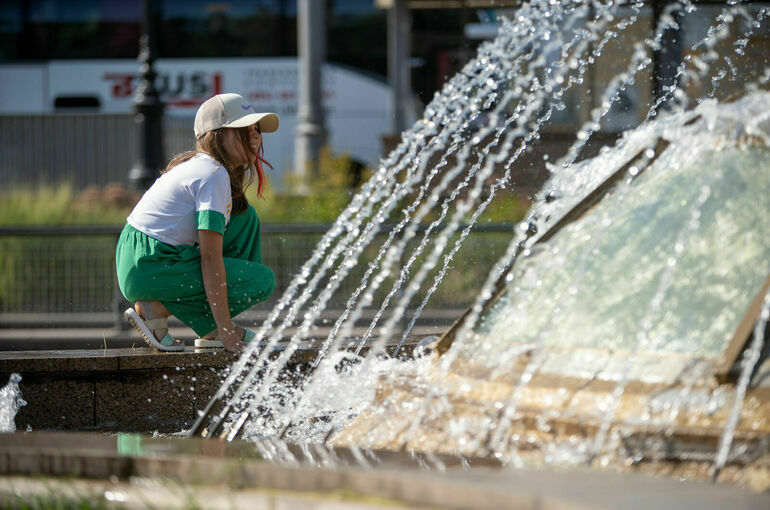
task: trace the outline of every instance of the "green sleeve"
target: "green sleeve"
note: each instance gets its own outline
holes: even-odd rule
[[[212,210],[201,210],[196,212],[196,222],[198,230],[209,230],[217,232],[224,235],[225,225],[225,216],[220,212]]]

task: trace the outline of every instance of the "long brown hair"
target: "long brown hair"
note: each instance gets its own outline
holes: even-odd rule
[[[165,169],[160,173],[166,173],[178,165],[190,159],[199,153],[207,153],[224,167],[228,173],[230,178],[232,201],[232,214],[241,214],[248,208],[248,203],[244,190],[257,178],[257,195],[261,198],[266,179],[263,164],[273,168],[263,157],[264,149],[261,142],[253,170],[250,165],[244,165],[236,166],[228,156],[225,146],[226,129],[235,129],[241,143],[242,148],[246,153],[250,153],[248,126],[243,128],[220,128],[208,132],[198,139],[195,150],[188,151],[178,154],[172,158]]]

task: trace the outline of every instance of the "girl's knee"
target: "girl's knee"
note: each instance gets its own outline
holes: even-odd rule
[[[253,298],[262,301],[268,299],[274,291],[276,286],[276,279],[273,271],[268,266],[261,266],[261,273],[259,279],[260,284],[257,289]]]
[[[270,296],[274,292],[276,285],[276,279],[274,273],[271,269],[266,266],[263,266],[265,270],[264,280],[263,280],[265,284],[264,289],[264,293],[265,299]]]
[[[259,264],[249,269],[248,276],[233,282],[228,282],[230,301],[244,301],[255,303],[263,301],[269,298],[276,288],[276,279],[272,270],[266,266]]]

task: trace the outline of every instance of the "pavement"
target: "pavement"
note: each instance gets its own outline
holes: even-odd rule
[[[685,510],[770,509],[770,495],[749,492],[729,485],[686,482],[634,473],[574,467],[560,470],[501,469],[468,459],[462,464],[456,458],[394,452],[329,449],[325,445],[285,446],[293,461],[272,463],[262,459],[272,443],[227,442],[213,439],[159,438],[127,434],[108,437],[100,434],[34,433],[0,434],[0,505],[43,497],[60,501],[65,493],[76,497],[91,496],[119,508],[234,508],[314,510],[371,510],[389,508],[420,508],[502,510],[649,510],[670,509]],[[426,461],[442,463],[426,470]]]

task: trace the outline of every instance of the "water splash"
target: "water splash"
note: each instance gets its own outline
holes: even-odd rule
[[[15,417],[20,407],[25,406],[26,402],[22,398],[21,392],[18,385],[21,381],[21,375],[14,373],[10,375],[9,382],[0,391],[0,433],[12,433],[16,431]]]
[[[743,355],[741,362],[741,372],[736,387],[731,410],[720,439],[713,471],[713,479],[717,479],[727,460],[740,418],[746,393],[754,368],[759,360],[763,349],[765,338],[765,330],[770,319],[770,292],[768,292],[763,301],[761,312],[754,328],[752,341]]]

